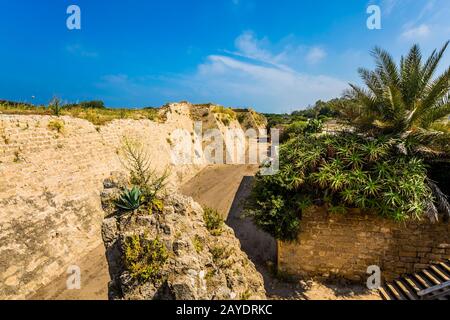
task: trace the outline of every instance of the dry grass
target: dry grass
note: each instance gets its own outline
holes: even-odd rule
[[[96,125],[103,125],[117,119],[129,119],[138,120],[147,119],[155,121],[159,120],[158,109],[110,109],[106,108],[102,109],[92,109],[77,107],[73,107],[69,108],[62,108],[60,115],[63,116],[70,116],[87,120]],[[2,104],[0,104],[0,112],[4,114],[23,115],[54,115],[52,110],[44,106],[17,105],[13,106]]]

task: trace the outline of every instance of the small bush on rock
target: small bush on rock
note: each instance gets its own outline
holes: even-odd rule
[[[55,131],[59,133],[62,133],[64,130],[64,122],[57,120],[51,120],[50,122],[49,120],[48,127],[49,129]]]
[[[159,194],[164,190],[167,185],[170,174],[167,168],[162,174],[158,174],[153,168],[151,164],[151,158],[142,144],[137,141],[126,138],[124,141],[122,151],[122,162],[124,166],[130,174],[130,183],[139,187],[142,192],[143,198],[144,196],[143,202],[150,202],[161,195]]]
[[[134,235],[127,238],[124,243],[125,266],[133,278],[141,282],[145,282],[150,281],[156,284],[162,280],[161,270],[164,266],[168,258],[168,253],[166,247],[158,238],[153,240],[147,240],[145,236]]]
[[[215,236],[222,234],[223,230],[222,228],[224,223],[223,219],[217,210],[210,208],[206,207],[205,209],[204,207],[204,213],[203,217],[205,222],[206,227],[211,234]]]

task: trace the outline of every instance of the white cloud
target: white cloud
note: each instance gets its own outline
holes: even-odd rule
[[[290,66],[280,63],[285,56],[285,52],[274,54],[267,50],[261,48],[255,40],[253,35],[245,33],[236,40],[236,47],[240,50],[232,55],[210,55],[205,62],[199,65],[196,72],[192,75],[184,76],[181,80],[183,86],[190,87],[192,94],[198,97],[203,97],[204,101],[216,101],[220,103],[238,106],[253,106],[263,111],[282,112],[288,112],[296,108],[305,107],[319,99],[330,99],[340,95],[347,87],[347,83],[339,79],[323,75],[313,75],[294,70]],[[316,62],[325,57],[325,52],[318,48],[312,48],[309,57],[311,62]],[[253,59],[241,59],[244,57]]]
[[[327,55],[325,51],[322,49],[318,47],[314,47],[312,48],[311,48],[306,57],[307,62],[311,64],[315,64],[318,63],[323,60],[326,56]]]
[[[408,29],[402,33],[402,37],[406,39],[426,38],[430,35],[431,31],[430,27],[426,24],[422,24],[422,25]]]
[[[280,51],[274,52],[268,39],[259,39],[251,32],[244,32],[235,41],[236,50],[223,53],[209,55],[203,63],[199,64],[194,72],[164,78],[152,79],[141,78],[133,79],[123,75],[108,76],[103,79],[102,88],[110,88],[111,92],[129,97],[143,96],[155,99],[155,95],[163,96],[164,101],[188,100],[194,102],[210,102],[239,107],[253,107],[261,111],[272,112],[289,112],[302,107],[304,108],[320,99],[330,99],[340,95],[347,87],[347,83],[339,79],[324,75],[309,74],[290,65],[288,61],[299,60],[318,62],[327,55],[323,50],[317,47],[299,49],[299,46],[287,47]],[[150,83],[158,83],[158,89]]]

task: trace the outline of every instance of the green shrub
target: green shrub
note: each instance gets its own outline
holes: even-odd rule
[[[319,133],[322,131],[323,127],[323,121],[320,119],[312,119],[310,120],[309,120],[306,127],[304,131],[306,134],[310,134]]]
[[[204,244],[202,238],[200,236],[196,235],[192,241],[192,242],[197,253],[201,253],[204,249]]]
[[[60,99],[56,97],[54,98],[53,98],[49,105],[49,109],[51,110],[54,115],[59,117],[61,113],[61,111],[63,107]]]
[[[132,235],[124,240],[124,259],[125,267],[130,273],[133,278],[141,282],[145,282],[150,281],[154,283],[159,283],[162,279],[161,271],[167,261],[169,256],[166,247],[158,238],[153,240],[147,240],[145,236]]]
[[[125,189],[116,202],[116,206],[120,209],[126,211],[133,211],[138,209],[141,205],[141,201],[142,193],[139,188],[135,187],[134,186],[131,190],[127,189]]]
[[[222,246],[215,246],[210,249],[214,263],[220,263],[222,259],[226,258],[226,248]]]
[[[291,241],[297,239],[303,210],[314,204],[327,206],[331,212],[345,214],[345,208],[357,208],[399,221],[410,219],[420,219],[426,214],[430,216],[438,215],[430,187],[425,166],[421,160],[408,156],[401,152],[402,149],[408,150],[409,146],[398,145],[399,141],[388,137],[376,139],[366,138],[357,134],[343,133],[338,135],[323,135],[318,137],[313,135],[301,136],[291,140],[280,148],[280,173],[272,176],[257,176],[251,196],[246,205],[247,215],[251,216],[257,225],[280,240]]]
[[[300,135],[303,135],[307,126],[308,126],[308,121],[296,121],[291,124],[285,128],[285,129],[280,137],[280,142],[284,143],[290,139]]]
[[[162,174],[158,174],[151,164],[151,158],[150,156],[144,147],[140,142],[126,138],[124,141],[121,154],[122,163],[129,173],[131,178],[130,179],[131,184],[139,187],[142,192],[144,203],[149,203],[154,199],[159,197],[167,185],[170,174],[167,168]]]
[[[215,106],[212,110],[213,113],[218,114],[218,118],[225,126],[229,126],[230,125],[232,121],[237,119],[237,114],[232,109],[223,107],[224,106]]]
[[[223,219],[216,209],[209,208],[205,207],[207,208],[204,208],[204,213],[203,217],[205,222],[206,227],[211,234],[215,236],[221,235],[223,231],[223,226],[224,222]]]
[[[94,101],[88,101],[80,103],[80,106],[83,108],[100,109],[105,109],[105,106],[103,101],[99,101],[98,100]]]
[[[149,212],[151,213],[155,213],[155,212],[159,213],[163,212],[164,208],[164,203],[162,200],[155,198],[149,203]]]
[[[56,131],[59,133],[62,133],[64,130],[64,122],[57,120],[52,120],[50,121],[49,122],[47,127],[51,130]]]

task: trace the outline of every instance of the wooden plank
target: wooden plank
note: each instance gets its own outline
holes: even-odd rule
[[[379,287],[379,291],[381,296],[383,300],[389,300],[387,301],[393,300],[391,296],[388,294],[385,288],[381,287],[380,289]]]
[[[407,276],[405,276],[404,279],[409,286],[414,289],[416,293],[420,292],[423,288],[420,287],[414,280]]]
[[[446,281],[450,281],[450,277],[449,277],[442,272],[435,266],[431,266],[430,269],[432,271],[443,280]]]
[[[422,297],[426,295],[434,293],[437,291],[441,290],[445,290],[445,292],[442,292],[445,294],[446,291],[450,292],[450,281],[447,281],[447,282],[425,289],[419,292],[418,295]],[[441,294],[443,293],[439,293],[437,294]]]
[[[450,266],[446,263],[440,262],[439,265],[441,267],[448,273],[450,273]]]
[[[426,289],[427,288],[432,287],[432,285],[423,278],[422,277],[422,276],[416,273],[415,275],[414,273],[414,278],[417,280],[420,285]]]
[[[434,285],[438,285],[441,284],[441,281],[440,281],[427,270],[422,270],[422,272],[428,280],[430,280]]]
[[[407,300],[395,287],[395,286],[391,284],[387,284],[387,287],[389,290],[397,300]]]
[[[444,265],[440,263],[440,264],[435,265],[436,268],[440,270],[443,274],[450,278],[450,270],[448,270],[443,266]]]
[[[400,280],[396,280],[395,283],[397,286],[402,292],[409,300],[417,300],[417,299],[412,293]]]

